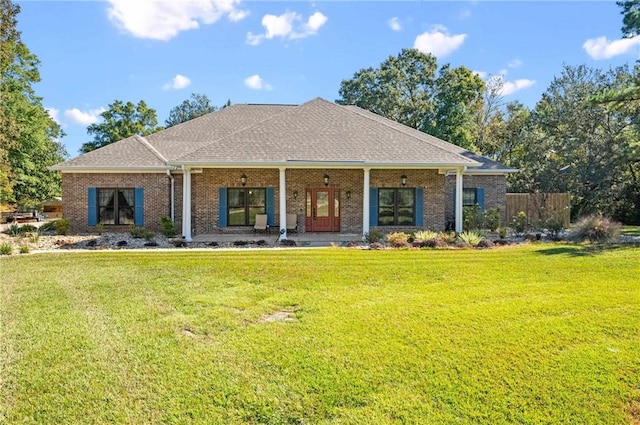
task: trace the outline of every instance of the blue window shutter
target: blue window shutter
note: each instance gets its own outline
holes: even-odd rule
[[[219,187],[219,215],[218,217],[219,227],[227,227],[227,189],[224,187]]]
[[[485,209],[484,188],[477,188],[476,190],[476,194],[477,204],[479,205],[481,214]]]
[[[134,213],[134,222],[135,226],[144,226],[144,208],[143,189],[144,188],[140,187],[135,188],[134,197],[135,212]]]
[[[378,188],[372,187],[370,189],[370,226],[378,226]]]
[[[266,187],[266,204],[267,224],[270,226],[274,226],[275,222],[275,192],[274,187]]]
[[[87,206],[88,216],[88,225],[93,226],[97,225],[98,221],[97,204],[97,189],[94,187],[88,187],[88,202]]]
[[[416,188],[415,199],[415,226],[423,226],[423,188]]]

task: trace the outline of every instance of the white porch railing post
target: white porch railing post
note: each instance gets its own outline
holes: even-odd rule
[[[455,230],[458,234],[463,231],[463,178],[462,174],[464,169],[456,169],[456,181],[455,204]]]
[[[279,168],[279,204],[280,240],[287,240],[287,225],[286,221],[287,217],[286,190],[286,179],[285,174],[286,168]]]
[[[363,197],[363,236],[369,232],[370,228],[370,169],[365,167],[364,172]]]
[[[182,232],[183,236],[187,242],[192,242],[191,215],[191,170],[188,168],[183,168],[183,203],[182,226]]]

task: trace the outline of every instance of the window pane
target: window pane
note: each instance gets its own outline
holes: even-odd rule
[[[316,191],[316,217],[329,217],[329,195],[328,191]]]
[[[248,225],[254,226],[255,222],[255,218],[256,214],[266,214],[266,189],[247,189],[247,193],[249,214],[247,226]]]
[[[340,206],[339,195],[339,191],[335,191],[334,194],[334,218],[336,218],[340,217]]]
[[[241,226],[245,225],[246,211],[244,207],[239,208],[235,207],[228,207],[228,226]]]
[[[227,200],[229,208],[236,207],[244,207],[245,205],[244,189],[233,189],[229,188],[228,191],[228,198]]]
[[[114,197],[115,191],[114,189],[98,189],[98,194],[99,222],[105,224],[115,224],[115,201]]]
[[[395,202],[394,196],[395,190],[393,189],[379,189],[379,206],[381,207],[385,207],[394,206]]]
[[[474,188],[466,188],[464,189],[463,190],[463,206],[474,206],[476,203],[476,189]]]
[[[414,201],[414,196],[415,192],[414,189],[398,189],[398,201],[397,203],[399,207],[412,207],[413,209]]]
[[[398,207],[398,221],[397,225],[413,225],[414,221],[414,211],[413,207]]]
[[[118,224],[123,225],[134,224],[134,189],[119,189],[118,192]]]
[[[307,191],[306,194],[306,216],[307,218],[311,218],[312,214],[312,195],[310,191]]]
[[[378,224],[381,226],[389,225],[393,225],[394,223],[394,208],[392,207],[381,207],[383,206],[379,207],[379,211]]]

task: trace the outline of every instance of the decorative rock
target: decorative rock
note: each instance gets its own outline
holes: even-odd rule
[[[127,246],[128,244],[128,242],[124,240],[123,240],[116,242],[116,246],[120,247]]]
[[[155,247],[159,246],[157,242],[156,242],[150,241],[152,242],[148,242],[143,245],[146,247]]]

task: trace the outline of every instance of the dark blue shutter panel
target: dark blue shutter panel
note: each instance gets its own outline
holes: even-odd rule
[[[484,189],[482,188],[477,188],[476,191],[477,204],[479,205],[481,214],[485,210],[485,206]]]
[[[134,213],[134,222],[135,226],[144,226],[144,210],[143,189],[142,187],[135,188],[134,197],[135,212]]]
[[[416,188],[415,197],[415,226],[423,226],[423,188]]]
[[[266,205],[267,223],[270,227],[275,225],[275,192],[274,187],[266,187]]]
[[[370,190],[370,206],[369,204],[370,212],[370,226],[378,226],[378,188],[372,187]]]
[[[227,227],[227,189],[224,187],[219,187],[219,215],[218,217],[219,227]]]
[[[87,206],[88,218],[88,225],[93,226],[97,225],[98,221],[97,204],[97,189],[94,187],[88,187],[88,202]]]

